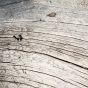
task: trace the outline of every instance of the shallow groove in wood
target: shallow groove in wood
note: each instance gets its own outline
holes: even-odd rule
[[[54,57],[54,56],[43,53],[34,51],[29,52],[27,51],[15,49],[4,48],[8,50],[13,50],[21,52],[32,53],[42,54],[53,58],[59,60],[63,61],[70,64],[77,66],[86,70],[88,70],[88,68],[86,67],[81,66],[71,62],[64,60],[61,59],[57,57]]]

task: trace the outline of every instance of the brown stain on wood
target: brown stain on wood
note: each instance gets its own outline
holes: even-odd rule
[[[55,17],[56,16],[56,12],[52,12],[47,15],[47,16],[51,17]]]

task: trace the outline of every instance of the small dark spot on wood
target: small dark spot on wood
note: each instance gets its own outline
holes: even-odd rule
[[[23,39],[22,35],[19,35],[19,40],[22,41]]]
[[[19,41],[22,41],[23,39],[22,35],[15,36],[15,35],[12,37]]]
[[[56,13],[54,12],[50,13],[46,16],[52,17],[55,17],[56,15]]]
[[[20,39],[15,36],[12,37],[19,41],[19,40]]]

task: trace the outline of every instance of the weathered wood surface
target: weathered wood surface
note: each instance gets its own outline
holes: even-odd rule
[[[29,0],[0,0],[0,88],[88,88],[88,0]],[[23,38],[22,41],[19,41],[12,36],[14,36],[18,37],[18,35],[22,35]],[[49,17],[48,13],[49,14],[53,12],[57,13],[55,17]]]

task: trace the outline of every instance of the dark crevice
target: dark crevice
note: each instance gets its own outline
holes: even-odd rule
[[[86,78],[77,74],[76,75],[86,80],[88,80],[88,78]]]
[[[2,5],[0,5],[0,7],[4,7],[9,5],[21,3],[23,0],[21,0],[19,1],[13,2]]]
[[[76,46],[71,44],[65,43],[67,44],[64,43],[51,41],[49,40],[42,40],[44,39],[40,40],[42,39],[32,38],[27,38],[30,39],[41,41],[49,42],[54,43],[58,43],[63,45],[67,45],[79,48],[86,50],[88,50],[82,47]],[[26,38],[25,40],[27,40]]]
[[[67,61],[57,57],[44,53],[33,51],[29,51],[31,52],[22,50],[14,49],[5,48],[5,49],[10,50],[18,51],[21,52],[32,53],[45,55],[53,58],[67,63],[71,64],[84,69],[87,70],[88,70],[88,68],[74,63],[72,62]]]
[[[78,88],[82,88],[72,83],[61,78],[47,73],[38,71],[33,70],[23,69],[25,70],[33,72],[42,74],[56,78],[66,83],[68,83],[74,86],[77,86]],[[38,83],[46,85],[48,84],[46,84],[38,82]],[[49,86],[56,88],[54,86],[49,85],[47,86]],[[23,70],[21,69],[20,69],[18,70]],[[24,76],[24,78],[25,78],[25,77]],[[28,79],[28,78],[27,77],[27,79]],[[29,80],[30,82],[30,79]]]
[[[35,87],[32,85],[25,83],[18,82],[14,81],[2,80],[0,80],[0,82],[6,82],[11,83],[24,85],[33,87],[34,88],[38,88],[40,87]]]
[[[32,80],[29,78],[21,76],[17,76],[11,75],[5,75],[4,77],[7,76],[7,77],[11,77],[12,76],[12,77],[23,78],[32,82],[33,82],[44,85],[49,86],[53,88],[57,88],[53,86],[45,83],[43,83],[36,81]],[[2,77],[4,76],[0,76],[1,77]]]
[[[87,88],[88,88],[88,86],[85,85],[79,82],[72,80],[73,81]]]
[[[72,38],[76,40],[79,40],[83,42],[83,41],[88,43],[88,41],[81,39],[69,36],[65,36],[54,34],[48,33],[38,32],[34,32],[34,33],[38,33],[42,34],[53,35],[59,37],[63,37]],[[33,32],[34,31],[21,31],[24,32],[32,32],[33,34]]]
[[[69,23],[65,22],[61,22],[59,23],[67,24],[78,25],[84,26],[88,26],[87,24],[81,24]]]
[[[88,57],[88,56],[82,53],[75,52],[70,50],[59,48],[47,45],[39,43],[33,42],[29,42],[32,43],[33,43],[42,45],[52,47],[54,48],[63,50],[69,52],[75,53],[82,56],[87,57]],[[34,40],[43,41],[43,40],[36,39],[30,38],[30,39]],[[69,56],[74,57],[76,56],[69,55]],[[64,54],[68,55],[69,54],[63,53]],[[47,42],[51,42],[53,41],[49,41]],[[2,44],[2,46],[3,46],[3,45]],[[77,58],[78,58],[78,57],[77,56]],[[79,57],[79,59],[80,59],[80,58]]]
[[[70,38],[81,41],[81,42],[85,42],[88,43],[88,41],[81,39],[69,36],[64,36],[55,34],[47,33],[40,32],[32,31],[19,31],[22,32],[26,32],[37,33],[44,34],[51,35],[59,37],[65,37]],[[13,31],[15,32],[20,32],[18,31]],[[10,30],[8,31],[12,31],[13,30]]]
[[[64,43],[51,41],[49,40],[43,40],[39,39],[35,38],[37,39],[33,38],[27,38],[30,39],[42,41],[45,41],[55,43],[64,44],[62,45],[67,45],[75,47],[85,49],[83,50],[88,50],[82,47],[76,46],[71,44],[65,43],[67,44]],[[1,38],[13,38],[11,37],[0,37]],[[42,33],[40,32],[34,32],[37,33]],[[27,40],[26,38],[25,40]],[[12,40],[11,42],[13,42]],[[0,43],[2,43],[1,41]],[[27,32],[28,32],[28,31],[27,30]],[[45,32],[45,34],[46,34],[46,33]],[[65,35],[65,37],[66,37],[66,36]]]
[[[51,47],[56,49],[60,49],[64,51],[75,53],[82,56],[88,57],[88,56],[83,54],[82,52],[82,54],[80,53],[69,50],[65,49],[59,48],[52,46],[39,43],[33,42],[29,42],[32,43],[38,44]],[[75,56],[69,55],[70,56],[74,57]],[[63,54],[65,54],[64,52]],[[67,53],[66,55],[68,55]]]
[[[78,54],[83,56],[88,57],[88,56],[83,54],[72,51],[66,50],[67,49],[58,48],[56,49],[61,49],[66,51]],[[31,38],[29,38],[34,40],[45,41],[43,40],[37,39]],[[47,42],[51,42],[53,43],[55,42],[49,41]],[[2,38],[6,38],[8,37],[4,37]],[[77,48],[79,47],[75,46],[73,47],[77,47]],[[44,45],[46,44],[41,44]],[[49,46],[52,47],[54,46]],[[55,43],[57,43],[56,41]],[[56,48],[55,46],[54,48]],[[47,41],[47,40],[46,39],[46,41]],[[37,43],[36,42],[36,44],[37,44]],[[38,42],[38,44],[39,44],[39,43]],[[60,44],[61,44],[61,43],[60,42]],[[65,45],[65,44],[64,43],[64,45]],[[67,43],[67,45],[68,45],[68,44]],[[48,45],[47,44],[47,46],[48,46]],[[81,46],[81,48],[82,48],[82,47]],[[83,49],[84,49],[84,48],[83,47]]]
[[[38,73],[47,75],[58,79],[66,83],[68,83],[74,86],[76,86],[80,88],[80,87],[72,83],[61,78],[47,73],[37,71],[31,70],[27,70],[27,69],[25,70],[30,71]]]
[[[88,74],[81,71],[71,67],[70,68],[77,71],[86,75],[88,75]]]
[[[13,38],[11,37],[0,37],[1,38]]]
[[[61,21],[58,23],[66,24],[78,25],[81,26],[79,25],[84,26],[88,26],[87,24],[78,24],[66,22]],[[19,22],[39,22],[39,20],[33,20],[35,21],[28,20],[30,21],[18,21]],[[8,21],[3,21],[3,23],[13,23],[17,21],[14,21],[13,22],[11,21],[12,22]],[[45,20],[41,22],[53,22],[57,23],[58,22],[52,21],[48,21]]]
[[[61,53],[69,56],[74,57],[76,57],[75,56],[67,54],[61,51],[61,52],[59,50],[59,49],[67,52],[71,52],[85,57],[88,57],[88,56],[80,53],[69,50],[65,49],[59,48],[52,46],[39,43],[34,42],[30,42],[30,43],[39,44],[37,45],[42,45],[54,48],[54,49],[58,49],[56,51]],[[22,43],[22,46],[30,46],[28,45],[23,45]],[[76,58],[80,59],[81,58],[77,57]],[[15,44],[15,46],[16,46],[16,45]]]

